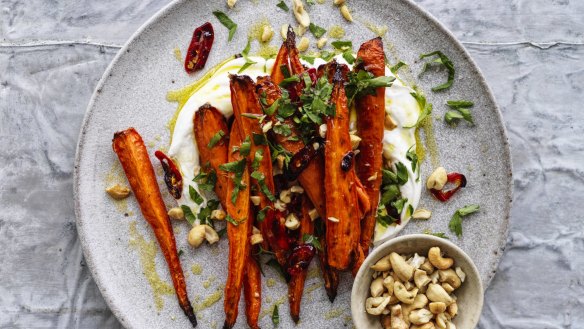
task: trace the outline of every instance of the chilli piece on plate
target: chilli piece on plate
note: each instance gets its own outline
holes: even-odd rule
[[[115,133],[113,140],[113,150],[117,155],[140,207],[143,216],[153,229],[158,242],[169,268],[174,287],[180,306],[193,326],[197,326],[197,320],[187,294],[185,281],[176,247],[175,239],[169,217],[157,183],[155,173],[142,138],[134,128],[129,129]]]
[[[214,31],[211,23],[207,22],[195,29],[185,59],[184,67],[187,73],[193,73],[203,68],[207,60],[213,44],[214,38]]]

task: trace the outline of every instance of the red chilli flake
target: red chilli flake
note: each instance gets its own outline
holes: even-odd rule
[[[449,173],[447,176],[447,182],[455,185],[455,188],[445,191],[441,190],[431,189],[430,191],[434,196],[437,199],[442,202],[446,202],[461,188],[465,187],[467,182],[466,178],[463,174],[457,173]]]
[[[306,269],[309,265],[316,252],[316,248],[311,244],[301,244],[294,247],[288,259],[287,271],[290,275],[294,275],[299,274],[302,270]]]
[[[182,180],[182,176],[180,172],[172,160],[166,155],[161,151],[155,151],[155,155],[160,161],[165,174],[164,176],[164,180],[168,188],[169,192],[175,199],[180,199],[183,185]]]
[[[186,55],[184,66],[187,73],[192,73],[203,68],[208,58],[214,39],[214,31],[211,23],[207,22],[194,30],[193,36]]]

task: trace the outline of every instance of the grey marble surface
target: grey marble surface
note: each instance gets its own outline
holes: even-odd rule
[[[0,328],[115,328],[120,326],[105,304],[85,264],[76,234],[72,190],[73,161],[80,124],[93,89],[104,70],[124,42],[143,22],[169,2],[152,0],[100,1],[76,0],[0,0],[0,261]],[[584,0],[417,0],[419,4],[443,22],[465,45],[484,73],[501,107],[510,138],[514,167],[514,201],[508,245],[497,274],[487,292],[480,328],[584,328],[584,204],[584,112],[581,108],[584,101]]]

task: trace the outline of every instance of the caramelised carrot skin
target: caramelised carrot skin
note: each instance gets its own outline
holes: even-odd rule
[[[323,156],[319,156],[310,163],[298,177],[300,183],[319,213],[321,217],[325,217],[325,203],[323,182],[324,182]],[[296,125],[291,118],[286,118],[283,123],[291,127],[291,136],[286,136],[275,134],[275,139],[277,143],[281,145],[284,149],[293,154],[299,152],[305,145],[301,139],[296,140],[290,137],[299,137]],[[277,99],[281,97],[281,92],[278,86],[273,83],[269,77],[258,77],[257,91],[259,95],[265,94],[268,106],[272,105]],[[272,118],[275,124],[276,118]]]
[[[249,213],[250,205],[250,190],[249,173],[247,167],[243,170],[242,181],[244,187],[240,189],[234,204],[231,200],[235,185],[231,178],[234,174],[229,172],[229,179],[227,185],[227,206],[226,210],[228,214],[237,224],[227,222],[227,234],[229,242],[228,265],[228,272],[224,295],[224,309],[226,316],[224,328],[232,328],[236,321],[238,313],[238,305],[240,298],[250,245],[248,240],[250,231],[249,225],[246,222]],[[242,140],[236,126],[239,122],[235,121],[230,134],[229,150],[233,150],[233,147],[240,147]],[[228,153],[228,162],[238,161],[242,159],[238,151]]]
[[[382,156],[384,129],[385,107],[385,87],[377,88],[375,95],[366,95],[356,98],[357,120],[358,135],[361,139],[359,146],[360,153],[356,156],[356,168],[358,176],[363,184],[371,203],[371,211],[366,215],[361,224],[361,236],[360,243],[365,256],[368,253],[374,231],[376,219],[376,212],[379,200],[380,187],[382,179]],[[357,67],[358,70],[366,70],[376,77],[385,76],[385,64],[382,38],[375,38],[362,44],[356,56],[362,60],[362,64]]]
[[[262,157],[256,170],[264,175],[264,183],[272,197],[272,201],[262,190],[258,181],[252,177],[252,181],[254,194],[260,197],[260,209],[268,208],[266,217],[259,225],[260,230],[265,240],[268,241],[270,248],[276,255],[278,262],[282,265],[286,263],[286,254],[287,250],[282,249],[276,242],[276,238],[274,234],[273,227],[275,225],[283,226],[284,219],[278,212],[274,211],[273,203],[275,190],[272,167],[271,153],[268,145],[257,145],[251,136],[256,135],[263,135],[262,129],[257,119],[244,116],[244,114],[264,115],[256,91],[256,86],[252,79],[248,76],[243,76],[231,75],[230,80],[231,98],[235,120],[238,124],[240,136],[250,136],[251,146],[248,158],[250,167],[254,161],[257,151],[262,151]]]
[[[193,117],[195,139],[199,152],[201,166],[203,171],[208,172],[213,169],[217,176],[217,181],[214,189],[223,208],[226,209],[227,184],[228,178],[226,174],[220,172],[219,166],[227,162],[229,137],[229,129],[225,117],[214,107],[207,103],[200,107]],[[209,143],[214,136],[222,130],[225,135],[213,146],[209,148]]]
[[[185,281],[176,247],[175,239],[169,217],[157,183],[155,173],[142,138],[134,128],[128,128],[127,130],[116,132],[113,139],[113,150],[117,155],[140,207],[143,216],[153,229],[158,242],[169,268],[174,287],[180,306],[192,325],[196,328],[197,320],[187,294]]]
[[[299,273],[291,276],[291,280],[288,284],[289,290],[288,295],[290,307],[290,314],[295,323],[298,323],[300,316],[300,309],[301,301],[304,289],[304,286],[307,275],[308,267]],[[303,238],[304,234],[314,235],[314,227],[312,219],[310,217],[309,212],[313,207],[308,197],[304,196],[302,203],[302,217],[299,231],[298,244],[304,244]]]
[[[246,268],[243,287],[244,288],[245,308],[246,306],[245,312],[248,326],[253,329],[258,329],[259,327],[258,323],[261,306],[261,272],[258,264],[258,260],[255,259],[253,255],[255,248],[251,245],[246,262]],[[255,220],[251,208],[248,217],[248,228],[251,234]]]
[[[295,42],[296,36],[294,31],[291,25],[288,26],[287,37],[284,43],[285,47],[286,46],[289,58],[289,64],[291,69],[291,73],[294,75],[304,72],[304,67],[301,63],[299,57],[299,52],[296,46]]]
[[[280,66],[285,65],[289,69],[288,53],[288,49],[285,44],[282,44],[276,57],[271,75],[271,80],[277,85],[281,83],[285,78]]]
[[[320,234],[318,236],[320,243],[321,241],[322,250],[316,250],[319,258],[320,266],[322,272],[325,285],[325,290],[330,302],[333,303],[336,297],[339,284],[339,275],[337,271],[328,265],[326,249],[326,234]]]
[[[336,67],[333,79],[334,86],[331,100],[336,106],[336,116],[326,118],[327,125],[325,155],[325,194],[327,214],[326,224],[326,233],[328,260],[328,264],[335,269],[344,270],[348,268],[354,260],[359,245],[360,231],[360,219],[358,187],[356,183],[357,178],[354,170],[351,145],[349,135],[349,114],[344,87],[344,78],[340,67]]]

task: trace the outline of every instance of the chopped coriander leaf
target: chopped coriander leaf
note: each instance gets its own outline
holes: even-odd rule
[[[253,173],[252,171],[251,177],[257,180],[258,185],[259,185],[262,192],[270,201],[274,202],[277,200],[276,199],[267,186],[265,182],[265,175],[262,173],[258,171],[254,171]]]
[[[398,185],[392,184],[390,185],[386,185],[382,188],[382,192],[380,202],[382,204],[388,204],[393,200],[400,196],[400,191]]]
[[[248,55],[251,48],[251,43],[252,39],[250,38],[249,37],[246,45],[244,49],[241,53],[242,57],[247,58]]]
[[[408,65],[405,62],[401,61],[398,62],[398,63],[390,67],[390,71],[394,74],[396,74],[400,68]]]
[[[289,11],[289,8],[284,1],[280,1],[276,6],[283,10],[287,12]]]
[[[183,255],[184,253],[184,252],[181,248],[178,253],[178,255],[179,257]]]
[[[252,61],[247,58],[246,57],[246,61],[238,71],[237,74],[241,73],[251,66],[251,65],[256,64],[258,63],[253,61]]]
[[[280,320],[278,308],[278,304],[275,304],[274,307],[272,314],[272,321],[274,325],[274,326],[278,326],[280,322]]]
[[[413,215],[414,211],[413,205],[409,204],[407,209],[406,216],[407,217],[411,217]]]
[[[431,64],[436,63],[445,67],[448,71],[448,78],[447,82],[432,88],[432,91],[439,91],[447,89],[451,87],[454,81],[455,70],[454,65],[450,59],[444,54],[440,51],[435,51],[430,53],[421,55],[419,59],[424,59],[429,57],[438,56],[438,58],[424,64],[421,74],[425,72],[429,68]]]
[[[197,217],[200,221],[201,224],[207,224],[211,226],[214,226],[213,221],[211,221],[211,215],[212,211],[217,209],[219,205],[219,201],[217,200],[208,200],[207,205],[207,206],[201,209],[200,210],[197,216]]]
[[[289,141],[294,141],[292,142],[298,141],[300,140],[298,136],[291,136],[286,139]]]
[[[376,217],[377,222],[384,227],[387,227],[397,221],[397,219],[389,215],[387,211],[386,206],[382,204],[378,207]]]
[[[256,220],[259,222],[263,222],[267,214],[267,211],[273,208],[269,207],[271,206],[267,206],[263,208],[257,213]]]
[[[231,41],[234,35],[237,28],[237,24],[236,24],[224,13],[220,11],[214,11],[213,14],[219,21],[220,23],[226,27],[229,31],[228,41]]]
[[[463,108],[473,107],[474,105],[475,104],[471,101],[465,100],[449,100],[446,102],[448,106],[454,109]]]
[[[391,203],[391,206],[397,210],[398,214],[401,214],[403,210],[405,205],[408,200],[407,198],[401,198]]]
[[[284,156],[284,163],[285,167],[288,167],[289,162],[291,161],[292,153],[291,153],[285,149],[279,144],[275,144],[268,141],[269,147],[270,145],[271,155],[271,159],[275,162],[277,158],[279,154],[280,155]]]
[[[287,118],[294,114],[296,112],[296,108],[292,103],[289,97],[288,93],[283,91],[282,93],[282,97],[278,100],[278,113],[277,111],[278,116],[282,117],[283,118]]]
[[[225,218],[225,220],[235,226],[237,226],[241,223],[237,221],[232,217],[231,217],[228,213]]]
[[[295,75],[296,76],[291,76],[287,78],[286,78],[278,85],[281,87],[285,87],[295,82],[300,82],[300,77]]]
[[[217,179],[216,171],[212,170],[207,173],[203,172],[201,172],[194,177],[193,181],[196,183],[200,190],[209,191],[213,191],[215,187]]]
[[[408,172],[406,167],[403,163],[399,162],[397,162],[396,165],[396,170],[397,180],[399,185],[404,185],[408,180]]]
[[[352,42],[350,41],[339,40],[331,42],[331,45],[336,49],[340,50],[344,50],[351,49],[352,47]]]
[[[219,130],[218,132],[213,135],[209,142],[207,146],[208,148],[212,148],[225,136],[225,132],[223,130]]]
[[[348,50],[344,52],[342,56],[347,62],[349,64],[353,64],[355,62],[355,58],[352,53],[352,50]]]
[[[306,3],[309,5],[315,5],[315,3],[316,5],[315,0],[306,0]]]
[[[255,152],[253,161],[251,166],[253,170],[257,170],[258,169],[263,158],[263,150],[261,149],[259,149]]]
[[[310,23],[309,28],[310,32],[313,34],[316,39],[320,38],[326,33],[326,29],[323,28],[314,24],[315,23]]]
[[[264,107],[263,110],[263,111],[265,114],[270,116],[274,114],[277,109],[278,109],[279,105],[281,99],[278,99],[272,103],[273,104],[268,107]]]
[[[420,114],[415,124],[414,124],[410,126],[404,126],[404,128],[412,128],[419,127],[423,122],[431,113],[433,108],[431,104],[427,102],[426,98],[422,93],[418,92],[414,92],[410,93],[416,100],[421,110]]]
[[[423,234],[431,235],[445,239],[449,239],[444,232],[437,232],[433,233],[431,230],[427,229],[426,228],[423,232]]]
[[[181,209],[182,209],[185,216],[185,218],[188,222],[189,224],[194,225],[196,218],[192,211],[190,207],[186,205],[181,205]]]
[[[415,173],[417,168],[418,162],[418,157],[415,151],[414,146],[413,144],[412,147],[410,147],[406,153],[406,158],[411,161],[411,165],[412,171],[413,172]]]
[[[273,129],[274,133],[284,136],[290,136],[292,132],[291,129],[291,127],[287,124],[279,124],[281,125],[277,125],[273,126]]]
[[[325,50],[321,52],[320,57],[327,62],[331,60],[335,55],[333,52],[330,52]]]
[[[218,235],[220,239],[221,238],[226,234],[227,230],[228,229],[224,228],[222,229],[218,231],[217,232]]]
[[[231,198],[231,201],[234,205],[240,190],[245,186],[242,181],[243,173],[246,167],[246,158],[243,159],[223,164],[219,166],[219,169],[228,172],[234,173],[232,180],[234,183],[234,187]]]
[[[245,140],[242,143],[239,149],[239,152],[241,156],[245,157],[248,155],[249,155],[251,148],[251,144],[249,136],[247,136]]]
[[[242,113],[241,116],[246,118],[259,120],[260,122],[264,120],[266,116],[264,115],[255,114],[251,113]]]
[[[300,57],[307,62],[312,65],[314,65],[315,57],[313,56],[301,55]]]
[[[468,205],[456,210],[449,223],[449,229],[459,237],[462,235],[462,218],[466,216],[476,212],[480,209],[479,205]]]
[[[448,111],[447,111],[444,116],[444,120],[449,124],[453,126],[456,126],[459,120],[464,118],[463,117],[462,114],[461,115],[458,111],[452,110]]]
[[[397,184],[398,180],[397,179],[397,175],[393,172],[389,170],[383,169],[382,170],[382,175],[383,179],[382,180],[382,184],[386,185],[387,184]]]
[[[291,74],[286,64],[282,64],[281,66],[280,64],[280,69],[284,77],[287,78],[291,77]]]
[[[302,241],[306,244],[311,244],[316,248],[319,250],[322,250],[322,246],[318,238],[313,235],[306,233],[304,233],[302,237]]]
[[[385,87],[390,87],[395,79],[394,77],[385,76],[375,77],[372,73],[362,70],[358,72],[349,72],[348,77],[348,82],[346,85],[346,89],[348,101],[348,104],[351,105],[357,96],[375,94],[376,88]]]
[[[252,133],[252,138],[254,145],[258,146],[267,144],[267,139],[265,135],[263,134]]]
[[[471,114],[470,109],[464,108],[459,108],[456,110],[458,110],[464,119],[464,120],[468,122],[472,125],[474,125],[473,119]]]
[[[202,197],[196,190],[193,186],[189,185],[189,194],[191,199],[198,205],[200,205],[204,200]]]

